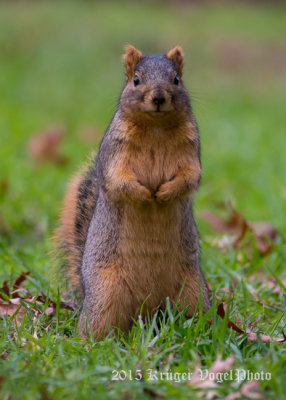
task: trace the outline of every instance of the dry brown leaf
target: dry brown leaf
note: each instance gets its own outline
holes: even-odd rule
[[[4,315],[8,315],[12,317],[18,309],[19,307],[19,310],[16,316],[16,321],[14,321],[18,324],[20,324],[22,319],[26,313],[26,308],[17,304],[10,303],[8,304],[0,304],[0,314],[6,316]]]
[[[281,294],[282,295],[285,290],[286,292],[286,278],[284,278],[281,282],[284,288],[281,288],[281,286],[277,285],[276,279],[272,277],[271,276],[269,281],[264,281],[265,284],[271,289],[273,293]]]
[[[30,157],[37,163],[48,161],[52,162],[58,165],[66,164],[67,160],[60,152],[60,146],[63,136],[64,132],[61,128],[57,127],[50,127],[45,131],[31,138],[28,143],[28,149]]]
[[[253,328],[257,325],[259,321],[257,321],[253,324],[249,324],[246,330],[244,330],[236,324],[240,323],[240,321],[236,319],[236,323],[230,320],[227,321],[227,324],[228,328],[231,328],[238,333],[243,334],[247,334],[248,341],[251,342],[256,341],[258,337],[264,342],[270,341],[271,342],[275,341],[281,343],[285,342],[286,340],[286,336],[282,330],[282,332],[283,338],[275,337],[271,337],[268,335],[253,333],[251,328]],[[224,303],[220,303],[217,308],[217,315],[219,315],[223,320],[225,317],[225,312],[226,304]],[[210,326],[212,324],[212,320],[207,320],[207,322]]]
[[[226,371],[226,370],[230,370],[230,368],[232,365],[235,359],[234,356],[231,356],[224,360],[222,360],[219,358],[217,359],[211,367],[209,371],[215,374]]]
[[[260,334],[258,334],[255,332],[250,331],[247,327],[246,333],[248,334],[248,342],[252,342],[256,341],[258,337],[259,337],[261,341],[265,343],[268,342],[277,342],[281,343],[286,342],[286,337],[283,332],[283,338],[276,337],[272,337],[268,335]]]
[[[278,237],[278,233],[277,231],[270,223],[266,222],[257,222],[252,224],[252,227],[256,235],[260,236],[264,236],[273,240],[274,240]]]
[[[228,328],[232,328],[235,331],[242,334],[246,332],[239,327],[233,322],[230,320],[228,320],[227,324]],[[225,307],[224,303],[220,303],[217,308],[217,313],[223,320],[225,317],[225,312],[224,307]]]
[[[197,365],[191,379],[186,383],[191,386],[195,389],[199,389],[198,396],[210,400],[214,398],[218,395],[218,390],[217,392],[218,385],[216,381],[220,378],[217,375],[225,371],[229,371],[234,361],[234,357],[230,356],[225,360],[221,360],[219,357],[209,369],[208,374],[201,375],[201,366]],[[207,390],[200,390],[202,389],[209,389]]]
[[[1,295],[1,292],[4,292],[2,293],[9,297],[10,293],[9,284],[8,286],[8,281],[4,281],[3,284],[2,288],[0,288],[0,298],[4,300],[6,299],[2,296],[4,295]]]
[[[272,289],[273,294],[278,294],[283,295],[286,290],[286,278],[281,279],[280,284],[276,280],[273,276],[265,276],[264,270],[260,269],[259,269],[256,274],[253,274],[248,277],[248,282],[253,282],[256,278],[257,280],[257,285],[266,287],[267,288]]]
[[[237,392],[234,392],[230,394],[223,398],[223,400],[232,400],[241,399],[241,393],[239,391],[235,391]]]
[[[4,349],[1,354],[0,357],[1,359],[6,360],[8,356],[8,351],[5,349]]]
[[[16,280],[13,285],[13,293],[17,292],[15,291],[19,289],[20,289],[20,285],[25,281],[28,275],[30,275],[30,272],[23,272]]]
[[[211,211],[206,210],[202,212],[202,216],[204,220],[208,222],[213,228],[216,231],[220,233],[233,233],[233,229],[230,228],[227,222],[226,222],[221,218],[212,213]]]
[[[261,399],[264,397],[261,393],[257,392],[259,389],[259,385],[257,381],[255,380],[253,380],[242,385],[241,390],[240,389],[241,394],[249,398],[254,399]]]
[[[228,248],[229,245],[232,245],[234,249],[243,248],[251,259],[252,255],[251,236],[254,237],[256,248],[260,255],[264,256],[268,254],[272,251],[272,241],[277,238],[278,234],[277,230],[270,224],[266,222],[255,223],[253,224],[249,223],[238,211],[232,209],[229,217],[226,221],[209,211],[204,211],[201,216],[212,226],[215,231],[226,234],[222,238],[214,240],[212,244],[224,251]]]
[[[25,302],[32,312],[36,315],[43,313],[49,315],[56,312],[57,307],[57,303],[50,299],[43,293],[37,296],[32,296],[29,290],[19,286],[27,279],[29,272],[23,272],[15,281],[12,287],[12,291],[11,291],[7,281],[4,282],[2,287],[0,290],[0,314],[5,315],[13,316],[18,309],[16,320],[12,322],[20,323],[27,310],[21,303],[21,301]],[[75,302],[65,302],[61,301],[59,304],[59,309],[66,309],[74,311],[78,308]],[[42,310],[37,306],[47,304],[46,310]]]
[[[250,399],[262,399],[264,396],[259,391],[259,386],[258,382],[254,380],[246,383],[241,386],[240,390],[232,393],[226,396],[223,400],[232,400],[241,399],[242,395]]]
[[[208,373],[204,374],[201,373],[201,365],[196,366],[191,379],[189,380],[187,384],[198,390],[197,393],[198,396],[208,400],[211,400],[219,396],[219,386],[217,381],[221,380],[221,373],[231,370],[232,365],[235,360],[234,356],[231,356],[224,360],[219,358],[215,361],[209,370]],[[254,380],[243,384],[239,389],[225,397],[224,400],[234,400],[242,398],[244,396],[250,399],[262,399],[263,397],[262,393],[259,392],[260,387],[258,382]]]

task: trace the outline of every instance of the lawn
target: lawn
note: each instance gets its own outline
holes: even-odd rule
[[[283,341],[285,330],[286,194],[285,165],[286,134],[285,130],[286,82],[286,8],[281,5],[184,5],[179,2],[126,2],[18,2],[0,3],[0,138],[0,284],[2,297],[0,304],[0,399],[128,399],[159,398],[174,399],[197,398],[246,399],[251,397],[249,382],[256,377],[257,383],[252,383],[257,398],[284,400],[286,389],[286,347]],[[77,333],[77,312],[64,279],[58,272],[61,263],[54,255],[53,232],[56,226],[66,184],[69,178],[97,147],[114,111],[125,76],[121,56],[125,43],[131,43],[144,52],[162,54],[179,43],[185,51],[184,82],[189,91],[201,134],[203,177],[195,202],[195,213],[201,239],[201,263],[203,271],[213,290],[213,307],[207,314],[188,319],[168,306],[164,314],[150,322],[135,321],[129,336],[116,338],[111,335],[101,342],[82,342]],[[45,135],[51,129],[63,133],[62,141],[56,149],[60,154],[57,159],[45,161],[31,153],[31,137]],[[232,238],[239,234],[242,215],[251,227],[264,220],[277,237],[271,244],[249,231],[235,245]],[[225,219],[232,209],[237,210],[240,220],[231,227],[225,222],[220,230],[217,221],[212,227],[205,219],[205,210]],[[227,372],[221,383],[200,379],[196,385],[215,386],[211,390],[196,386],[194,379],[201,370]],[[30,273],[20,285],[21,289],[7,308],[13,284],[23,271]],[[30,300],[17,303],[19,293]],[[183,373],[193,373],[193,377],[183,377]],[[42,301],[36,298],[43,291]],[[277,338],[270,341],[265,335]]]

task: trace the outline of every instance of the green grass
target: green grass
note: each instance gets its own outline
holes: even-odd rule
[[[229,319],[240,319],[239,325],[245,329],[249,323],[258,323],[252,330],[280,337],[285,324],[285,295],[273,292],[264,282],[274,276],[277,280],[285,278],[286,189],[285,172],[286,134],[285,130],[286,78],[285,64],[286,10],[282,6],[210,5],[204,7],[194,6],[130,3],[71,2],[20,2],[0,3],[0,137],[0,193],[1,215],[7,230],[0,221],[0,282],[8,280],[11,284],[22,271],[30,271],[31,275],[23,285],[35,295],[42,291],[58,303],[58,288],[63,298],[67,297],[64,281],[60,285],[56,275],[58,264],[52,256],[53,245],[50,239],[56,224],[67,179],[87,158],[90,151],[97,148],[101,135],[112,117],[124,78],[123,66],[120,61],[123,45],[130,42],[143,51],[161,53],[178,44],[183,46],[185,53],[184,81],[191,94],[192,102],[201,131],[203,178],[199,192],[196,197],[195,210],[201,237],[202,268],[218,299],[228,302]],[[193,371],[199,363],[208,369],[218,357],[236,356],[232,369],[271,372],[271,380],[258,382],[266,399],[283,399],[285,394],[286,355],[284,343],[247,342],[247,337],[227,328],[226,321],[217,316],[215,302],[208,315],[186,320],[184,316],[168,309],[165,315],[144,325],[136,320],[128,338],[108,337],[100,343],[82,343],[77,334],[77,314],[60,308],[49,317],[43,313],[35,317],[29,309],[17,329],[9,316],[0,316],[0,353],[7,355],[5,360],[0,358],[0,397],[7,399],[135,399],[163,396],[168,399],[195,398],[200,394],[184,382],[148,381],[148,370],[183,372]],[[250,262],[242,251],[230,249],[223,253],[211,244],[215,235],[201,217],[202,210],[208,209],[220,213],[219,203],[229,201],[250,221],[267,220],[279,230],[280,237],[271,254],[263,258],[256,254]],[[27,153],[28,138],[54,124],[60,124],[65,130],[62,152],[68,159],[68,163],[62,167],[49,163],[36,166]],[[113,370],[134,372],[139,369],[143,371],[145,380],[112,381]],[[225,380],[218,388],[218,397],[222,398],[241,387],[238,383]],[[95,126],[98,132],[91,144],[82,139],[87,126]],[[221,288],[231,288],[231,294],[222,293]]]

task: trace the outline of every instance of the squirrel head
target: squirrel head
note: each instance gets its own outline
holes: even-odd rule
[[[121,95],[119,106],[128,119],[150,122],[160,121],[163,119],[175,119],[182,120],[182,114],[186,114],[190,107],[188,94],[182,82],[183,54],[181,47],[176,47],[168,52],[166,55],[144,55],[138,50],[132,46],[127,46],[125,50],[124,58],[126,70],[126,83]]]

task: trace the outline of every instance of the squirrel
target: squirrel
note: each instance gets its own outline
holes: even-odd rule
[[[68,279],[80,292],[83,300],[79,320],[79,332],[82,337],[92,334],[99,341],[111,330],[118,327],[127,334],[134,319],[141,313],[142,317],[153,315],[156,310],[164,308],[167,298],[181,309],[187,306],[187,316],[193,316],[200,302],[204,313],[210,308],[210,292],[199,265],[199,245],[198,234],[192,211],[192,201],[199,184],[201,172],[199,134],[187,91],[182,83],[183,51],[177,46],[165,55],[145,55],[132,46],[126,46],[124,58],[126,70],[126,79],[115,114],[100,144],[98,154],[84,171],[72,179],[68,187],[57,234],[66,254]]]

